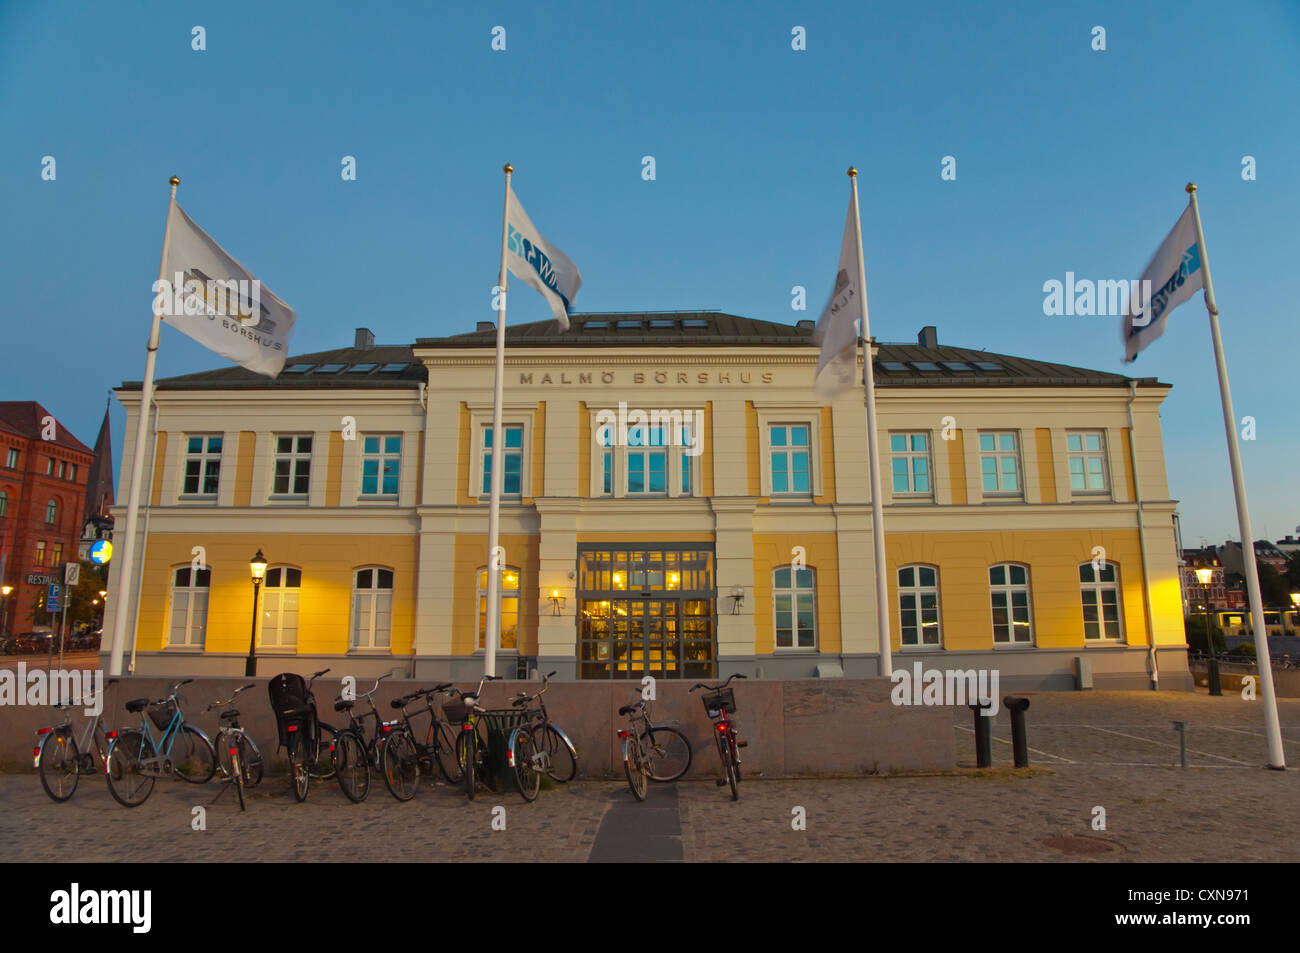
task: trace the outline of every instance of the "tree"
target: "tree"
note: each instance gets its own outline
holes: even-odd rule
[[[1185,633],[1190,651],[1206,654],[1206,616],[1201,613],[1194,613],[1185,617]],[[1214,651],[1216,655],[1225,653],[1226,645],[1222,630],[1211,616],[1209,622],[1209,628],[1213,637]]]
[[[1286,579],[1271,565],[1264,563],[1258,563],[1257,567],[1261,596],[1264,607],[1271,608],[1290,605],[1289,590]]]
[[[1288,562],[1284,577],[1285,583],[1291,592],[1300,592],[1300,551],[1296,551],[1288,556]]]

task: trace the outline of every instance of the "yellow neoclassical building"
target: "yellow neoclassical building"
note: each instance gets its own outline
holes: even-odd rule
[[[508,327],[501,456],[504,473],[501,674],[556,669],[569,679],[698,678],[740,671],[754,678],[864,676],[879,673],[865,417],[860,387],[824,407],[813,395],[812,321],[790,325],[709,312],[577,314],[568,333],[551,321]],[[291,358],[275,381],[232,367],[159,381],[147,505],[136,565],[140,597],[129,627],[139,673],[240,674],[253,637],[260,675],[327,667],[359,675],[395,670],[425,678],[467,678],[482,672],[495,330],[482,324],[473,332],[385,347],[359,328],[353,346]],[[930,326],[911,344],[878,344],[875,358],[894,665],[998,669],[1006,687],[1073,687],[1080,671],[1104,688],[1189,687],[1173,524],[1158,412],[1167,384],[941,344]],[[128,412],[123,465],[132,458],[140,385],[125,382],[116,393]],[[249,560],[260,550],[268,563],[255,620]],[[114,561],[108,600],[136,597]]]

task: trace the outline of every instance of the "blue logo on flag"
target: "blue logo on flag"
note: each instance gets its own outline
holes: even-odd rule
[[[563,303],[567,315],[570,311],[570,303],[566,296],[559,289],[555,274],[548,256],[526,238],[511,225],[508,225],[508,234],[507,249],[525,260],[534,270],[545,286],[551,290]]]

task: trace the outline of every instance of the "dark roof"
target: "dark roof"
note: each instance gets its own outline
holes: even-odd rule
[[[31,440],[41,440],[44,428],[43,421],[45,417],[52,416],[44,406],[34,401],[9,401],[0,403],[0,429],[26,437]],[[75,437],[60,423],[56,422],[54,439],[47,442],[88,454],[92,453],[91,449]]]
[[[158,380],[157,390],[256,389],[305,389],[332,387],[365,389],[416,388],[427,379],[426,369],[414,356],[410,345],[376,345],[368,348],[351,347],[294,356],[287,359],[279,377],[271,378],[234,365],[212,370]],[[122,391],[140,390],[141,381],[123,382]],[[291,369],[311,365],[301,373]],[[405,365],[398,371],[394,365]]]

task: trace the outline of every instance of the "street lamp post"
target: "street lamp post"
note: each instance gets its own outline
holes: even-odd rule
[[[1210,696],[1222,696],[1219,663],[1214,648],[1210,620],[1210,586],[1214,571],[1210,568],[1198,568],[1196,572],[1198,580],[1205,591],[1205,634],[1207,646],[1207,680]]]
[[[3,585],[0,589],[0,593],[3,597],[3,606],[0,610],[0,637],[3,637],[7,629],[8,598],[13,591],[13,587],[9,585]]]
[[[260,585],[268,564],[260,548],[250,562],[250,567],[254,589],[253,611],[249,650],[246,662],[245,677],[256,677],[255,641],[256,637],[258,614],[258,601],[260,589]]]

